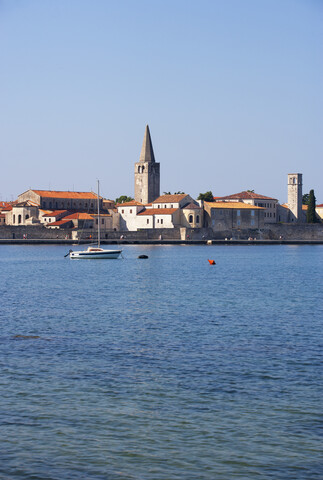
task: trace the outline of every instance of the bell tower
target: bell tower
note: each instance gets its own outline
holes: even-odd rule
[[[147,124],[142,147],[139,162],[135,163],[135,201],[145,204],[150,203],[160,196],[160,164],[155,162],[154,152],[153,150],[149,128]]]
[[[290,222],[302,222],[302,174],[297,173],[295,174],[288,174],[288,205],[290,212]]]

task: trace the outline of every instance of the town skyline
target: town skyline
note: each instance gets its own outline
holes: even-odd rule
[[[322,99],[321,82],[323,67],[321,55],[323,5],[317,2],[274,1],[266,4],[248,0],[241,2],[202,1],[199,5],[191,1],[152,3],[144,1],[115,3],[96,1],[55,2],[32,0],[28,2],[1,2],[0,40],[5,47],[0,54],[3,71],[0,81],[2,96],[0,123],[2,134],[0,153],[3,179],[0,185],[0,200],[14,200],[27,189],[86,191],[95,190],[95,182],[99,177],[103,196],[114,199],[124,194],[134,196],[133,165],[138,162],[145,125],[149,124],[157,163],[161,164],[161,191],[183,191],[195,198],[202,192],[211,190],[215,196],[229,195],[248,189],[278,199],[281,204],[287,201],[287,173],[303,172],[303,193],[314,189],[318,204],[323,202],[322,121]]]

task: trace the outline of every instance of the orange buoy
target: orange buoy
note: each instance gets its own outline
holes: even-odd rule
[[[215,265],[217,263],[213,260],[209,259],[208,260],[211,265]]]

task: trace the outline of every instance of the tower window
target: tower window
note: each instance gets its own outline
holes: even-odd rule
[[[149,219],[147,219],[147,224],[149,224]]]
[[[189,215],[189,223],[193,223],[193,215]]]

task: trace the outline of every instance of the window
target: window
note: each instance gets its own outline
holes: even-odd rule
[[[96,219],[96,225],[98,225],[98,219]]]
[[[255,211],[253,210],[251,210],[251,216],[254,216],[255,215]]]
[[[45,209],[46,205],[46,202],[43,202],[43,206]]]
[[[15,215],[13,215],[13,223],[15,223]]]
[[[29,219],[29,215],[27,213],[25,217],[26,220]]]
[[[198,225],[199,221],[199,215],[197,215],[196,218],[196,222]]]
[[[21,216],[19,213],[18,218],[18,224],[22,223],[21,222]]]
[[[163,224],[163,219],[161,219],[161,224]]]
[[[237,210],[237,216],[240,216],[240,210]]]
[[[124,214],[124,209],[122,209],[121,213]]]
[[[193,223],[193,215],[189,215],[189,223]]]
[[[85,206],[86,208],[88,205],[86,201]]]
[[[253,218],[251,221],[251,226],[254,226],[255,224],[255,222]]]
[[[164,205],[165,210],[167,207],[167,205]]]
[[[48,222],[51,222],[51,218],[50,219],[49,217]]]
[[[274,211],[273,216],[275,219],[275,213]]]
[[[174,204],[171,204],[171,208],[174,208],[173,205]]]
[[[237,220],[237,225],[240,226],[241,222],[240,220]]]
[[[159,223],[159,219],[157,219],[157,223]]]
[[[147,224],[149,224],[149,219],[147,219]]]
[[[130,214],[132,214],[132,209],[130,209]]]

